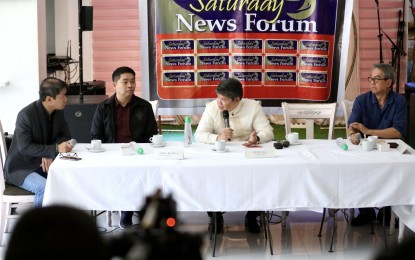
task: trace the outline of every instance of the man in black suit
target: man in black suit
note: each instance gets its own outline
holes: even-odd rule
[[[39,100],[33,102],[21,110],[18,114],[15,127],[15,130],[4,168],[5,177],[7,183],[20,187],[29,191],[35,193],[35,207],[41,207],[46,183],[47,173],[52,162],[58,153],[69,152],[72,150],[73,146],[67,141],[71,138],[68,126],[64,116],[63,110],[67,102],[66,93],[68,85],[61,80],[54,78],[46,78],[41,82],[39,92]]]

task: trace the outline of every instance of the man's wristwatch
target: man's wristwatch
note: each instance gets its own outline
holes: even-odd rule
[[[257,142],[254,144],[259,144],[260,143],[260,139],[258,135],[257,138]]]

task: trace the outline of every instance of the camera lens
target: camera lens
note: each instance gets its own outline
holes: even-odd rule
[[[283,149],[283,144],[280,142],[278,141],[275,143],[274,144],[275,149]]]

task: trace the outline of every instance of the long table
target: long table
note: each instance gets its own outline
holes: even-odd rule
[[[214,152],[210,145],[196,143],[185,149],[182,142],[168,142],[164,148],[155,148],[150,144],[140,144],[144,150],[144,155],[121,156],[120,144],[103,144],[105,151],[101,153],[92,153],[86,149],[91,144],[77,144],[73,150],[83,160],[73,161],[55,159],[50,168],[44,198],[44,205],[64,204],[87,210],[116,210],[135,211],[142,207],[145,197],[160,188],[164,194],[172,194],[179,211],[234,211],[292,209],[350,208],[367,207],[378,207],[394,205],[397,210],[401,206],[415,205],[415,197],[413,191],[415,160],[415,154],[402,154],[393,148],[388,152],[371,151],[366,153],[361,146],[349,144],[349,151],[344,151],[337,146],[334,140],[301,140],[300,144],[276,151],[276,156],[272,158],[245,158],[245,149],[259,149],[244,147],[241,142],[227,142],[228,151],[223,153]],[[183,149],[184,160],[162,160],[154,158],[156,149]],[[402,146],[406,146],[410,152],[414,153],[413,149],[400,140],[392,140]],[[273,143],[266,143],[262,147],[272,147]]]

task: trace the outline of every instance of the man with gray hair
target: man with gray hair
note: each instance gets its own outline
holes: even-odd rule
[[[386,139],[397,139],[404,138],[407,133],[407,105],[405,97],[394,92],[392,88],[396,80],[396,74],[393,67],[388,64],[379,63],[372,66],[371,73],[367,80],[370,82],[370,90],[366,93],[359,95],[354,102],[351,114],[348,121],[349,126],[348,131],[349,140],[354,144],[359,144],[361,139],[357,136],[375,136]],[[351,226],[360,226],[368,223],[374,218],[375,214],[374,210],[370,208],[359,208],[359,216],[351,221]],[[378,215],[378,220],[382,220],[383,213]]]

